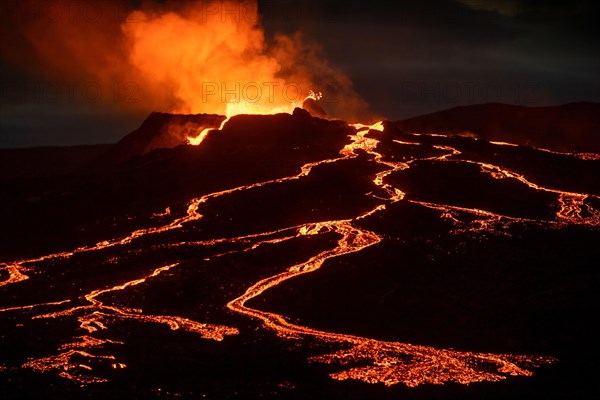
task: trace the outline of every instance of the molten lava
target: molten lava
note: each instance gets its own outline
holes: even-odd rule
[[[227,104],[226,113],[226,119],[223,121],[218,129],[209,128],[203,129],[196,137],[190,136],[187,139],[187,143],[196,146],[202,143],[202,142],[211,131],[219,131],[223,129],[226,124],[233,116],[240,115],[271,115],[281,113],[291,114],[295,108],[300,107],[303,103],[309,99],[316,101],[320,100],[323,94],[310,91],[308,95],[300,103],[292,102],[286,105],[274,107],[266,106],[262,106],[245,101],[231,102]]]
[[[247,306],[248,301],[289,280],[326,268],[329,260],[371,248],[385,240],[384,235],[361,227],[356,222],[385,211],[392,204],[407,202],[436,211],[440,219],[452,221],[456,228],[453,232],[491,232],[510,225],[533,223],[552,227],[577,226],[600,227],[600,213],[587,201],[600,199],[597,195],[564,191],[537,184],[522,174],[504,167],[465,158],[458,148],[443,144],[431,146],[442,155],[390,161],[379,150],[385,125],[379,122],[373,125],[355,124],[348,144],[340,148],[337,156],[304,164],[296,174],[234,187],[191,199],[184,217],[174,218],[168,208],[163,217],[174,219],[166,224],[134,231],[124,237],[113,237],[89,246],[29,259],[13,260],[0,264],[0,271],[6,278],[0,282],[0,287],[18,285],[41,274],[44,268],[58,268],[77,255],[89,253],[102,257],[102,251],[113,250],[117,261],[126,251],[129,258],[144,252],[144,241],[153,235],[161,235],[165,247],[187,246],[210,249],[223,244],[240,246],[234,250],[219,250],[197,261],[198,267],[229,253],[254,251],[259,247],[306,237],[334,234],[337,239],[331,248],[313,253],[301,261],[263,276],[257,276],[239,292],[216,306],[256,321],[282,338],[307,344],[316,342],[329,346],[331,352],[310,357],[309,361],[336,365],[329,376],[338,380],[354,379],[369,383],[402,384],[412,387],[424,384],[494,382],[513,376],[530,376],[534,368],[557,362],[553,357],[469,352],[423,346],[321,330],[290,321],[286,316]],[[116,76],[126,80],[136,79],[140,89],[152,105],[159,108],[188,113],[209,112],[227,116],[218,129],[208,128],[187,137],[188,144],[199,145],[210,133],[222,130],[234,115],[291,113],[308,99],[318,102],[324,85],[333,83],[342,89],[336,108],[346,113],[328,113],[334,117],[354,118],[363,106],[345,77],[322,61],[307,59],[308,68],[300,62],[306,46],[299,37],[278,36],[273,47],[267,46],[255,3],[227,0],[216,4],[219,9],[207,9],[205,2],[184,4],[170,10],[158,5],[132,12],[119,25],[116,42],[82,40],[67,27],[50,27],[54,35],[71,36],[73,40],[58,44],[39,39],[34,44],[43,60],[52,60],[59,70],[65,54],[72,54],[73,65],[105,82]],[[126,322],[164,326],[218,342],[241,332],[237,327],[201,322],[184,315],[148,312],[141,307],[126,307],[110,295],[127,293],[161,279],[182,267],[180,259],[110,285],[99,285],[70,298],[51,301],[0,308],[0,314],[26,315],[28,321],[66,321],[76,332],[69,340],[56,346],[47,355],[36,351],[27,361],[13,367],[53,373],[83,385],[106,382],[102,374],[104,364],[115,370],[128,368],[111,349],[126,342],[107,338],[115,327]],[[362,156],[378,168],[368,182],[374,190],[366,194],[377,203],[367,210],[348,217],[290,223],[281,229],[229,237],[217,237],[195,242],[183,242],[173,234],[202,219],[201,209],[207,202],[239,192],[274,186],[309,177],[316,167]],[[473,165],[483,174],[497,180],[510,180],[523,187],[552,196],[558,208],[551,220],[518,218],[483,209],[416,200],[390,182],[390,174],[412,168],[419,161]],[[98,62],[107,45],[119,47],[123,57]],[[420,145],[418,136],[414,134],[414,142],[394,141],[401,145]],[[587,155],[583,159],[597,160],[599,155]],[[29,29],[40,30],[39,23]],[[506,143],[494,143],[498,146],[511,146]],[[319,69],[309,67],[320,62]]]
[[[351,143],[340,149],[338,157],[305,164],[296,175],[241,186],[205,195],[190,202],[186,215],[162,226],[136,231],[125,237],[109,239],[93,246],[31,259],[5,263],[0,267],[10,275],[0,285],[17,285],[36,272],[36,266],[48,260],[59,262],[84,252],[99,252],[104,249],[132,244],[150,235],[157,235],[180,229],[202,218],[200,207],[209,201],[241,191],[247,191],[308,177],[315,167],[358,157],[362,153],[368,153],[372,162],[384,168],[373,176],[373,185],[383,194],[374,197],[380,201],[374,207],[349,219],[317,221],[244,236],[217,238],[199,242],[165,244],[172,247],[185,245],[211,247],[220,244],[239,244],[244,252],[251,252],[262,246],[289,241],[297,238],[335,233],[339,238],[334,246],[280,272],[251,284],[242,295],[230,300],[226,305],[233,312],[257,320],[286,340],[300,340],[330,344],[334,350],[330,353],[311,357],[310,361],[337,365],[331,377],[338,380],[354,379],[370,383],[382,383],[389,386],[401,383],[411,387],[423,384],[439,384],[450,381],[466,384],[485,381],[499,381],[511,376],[531,376],[533,368],[557,362],[553,357],[468,352],[380,340],[341,333],[323,331],[289,321],[285,316],[249,307],[245,304],[270,289],[298,276],[308,274],[326,266],[328,260],[348,254],[360,252],[381,242],[385,238],[374,232],[356,226],[355,222],[383,211],[391,204],[406,201],[438,211],[440,219],[449,219],[457,226],[456,233],[486,231],[492,232],[510,225],[533,223],[556,227],[575,225],[600,226],[600,213],[584,201],[589,198],[598,199],[596,195],[568,192],[535,184],[523,175],[500,166],[460,158],[462,154],[457,148],[445,145],[433,145],[444,154],[399,162],[387,161],[378,150],[381,141],[376,137],[385,130],[382,122],[372,125],[355,124]],[[179,267],[178,262],[154,269],[151,273],[112,287],[97,288],[78,298],[0,309],[0,313],[32,313],[32,319],[76,318],[81,335],[57,348],[56,353],[28,361],[21,366],[38,371],[56,371],[61,377],[76,381],[83,385],[106,381],[96,370],[96,365],[106,364],[115,369],[127,368],[126,363],[120,362],[108,348],[124,344],[97,333],[108,331],[119,321],[132,320],[142,323],[165,324],[172,330],[186,330],[206,339],[220,341],[238,333],[238,328],[199,322],[181,316],[148,314],[141,309],[124,307],[104,298],[107,294],[127,291],[156,279]],[[510,179],[528,188],[554,195],[559,206],[554,220],[537,220],[511,217],[480,209],[441,204],[407,199],[403,190],[385,181],[392,172],[410,169],[415,161],[425,160],[447,163],[476,164],[482,173],[498,180]],[[418,135],[413,142],[395,141],[402,145],[417,145]],[[218,253],[204,260],[209,261],[227,253]],[[460,216],[470,215],[465,223]]]

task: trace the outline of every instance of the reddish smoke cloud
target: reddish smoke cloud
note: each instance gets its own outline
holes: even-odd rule
[[[119,107],[186,113],[227,113],[261,113],[287,111],[299,104],[310,91],[323,93],[322,106],[330,116],[352,121],[369,119],[368,107],[353,90],[351,80],[339,70],[329,64],[319,46],[306,40],[298,33],[292,36],[278,35],[269,43],[262,27],[256,1],[207,1],[158,3],[146,2],[134,9],[121,2],[109,0],[91,1],[49,0],[45,2],[26,0],[19,2],[10,2],[4,6],[13,21],[2,28],[3,41],[1,49],[4,61],[52,79],[61,79],[67,82],[95,82],[104,93],[103,99],[112,100]]]

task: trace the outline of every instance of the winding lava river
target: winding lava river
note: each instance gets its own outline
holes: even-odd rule
[[[493,225],[529,221],[488,211],[405,199],[405,192],[385,182],[388,175],[411,167],[411,162],[427,160],[442,162],[475,164],[485,173],[496,179],[513,179],[534,190],[555,194],[560,208],[554,220],[532,222],[554,225],[582,224],[600,226],[600,213],[584,202],[588,198],[598,196],[546,188],[532,182],[522,175],[496,165],[460,159],[461,151],[447,146],[434,146],[437,150],[444,151],[444,155],[403,162],[385,161],[383,155],[377,152],[377,135],[384,130],[382,122],[369,126],[357,124],[350,143],[340,150],[338,157],[304,165],[296,175],[215,192],[190,201],[186,215],[167,224],[135,231],[125,237],[109,239],[91,246],[35,258],[0,264],[8,278],[0,282],[0,287],[18,284],[28,279],[40,262],[67,260],[77,254],[94,252],[131,243],[141,238],[179,229],[202,218],[201,206],[210,200],[236,192],[298,179],[309,175],[314,167],[357,157],[360,151],[370,154],[371,160],[385,169],[374,176],[373,182],[386,197],[376,197],[382,201],[373,208],[351,219],[324,221],[288,227],[281,230],[231,238],[215,239],[194,243],[199,246],[209,246],[219,243],[236,243],[244,245],[243,252],[265,244],[283,242],[297,237],[334,233],[340,237],[335,247],[324,251],[280,273],[254,283],[240,296],[228,302],[226,306],[231,311],[261,322],[264,327],[289,340],[310,340],[333,345],[341,350],[313,357],[309,361],[336,365],[336,371],[330,377],[339,380],[351,379],[388,385],[404,384],[410,387],[426,384],[439,384],[450,381],[465,384],[484,381],[499,381],[511,376],[531,376],[533,368],[558,361],[551,357],[502,354],[475,353],[393,342],[318,330],[292,323],[284,316],[252,308],[245,303],[283,282],[318,270],[329,259],[361,251],[382,241],[378,234],[357,227],[353,222],[382,211],[391,203],[409,201],[440,212],[440,217],[456,219],[457,213],[467,213],[476,217],[468,229],[493,229]],[[112,287],[98,288],[78,298],[68,298],[61,301],[2,308],[0,314],[31,312],[33,319],[76,317],[82,335],[59,347],[55,354],[40,358],[34,358],[20,366],[42,372],[52,371],[83,386],[107,381],[94,370],[97,363],[105,363],[115,370],[128,367],[109,353],[96,351],[110,344],[118,345],[123,343],[97,337],[96,332],[107,330],[115,320],[133,320],[144,323],[164,324],[173,330],[183,330],[195,333],[206,339],[221,341],[240,332],[234,327],[208,324],[173,315],[147,315],[140,309],[131,309],[103,302],[102,295],[126,290],[152,280],[180,266],[176,262],[157,268],[149,274]],[[399,144],[416,145],[420,143],[394,141]],[[505,143],[494,143],[499,146],[510,146]]]

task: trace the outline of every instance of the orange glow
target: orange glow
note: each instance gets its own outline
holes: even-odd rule
[[[0,282],[0,287],[7,285],[17,283],[29,279],[29,277],[24,273],[25,269],[20,264],[16,263],[8,263],[0,267],[0,270],[4,270],[8,272],[9,276],[6,280]]]
[[[567,192],[538,185],[523,175],[503,167],[461,158],[462,152],[450,146],[434,145],[436,149],[445,151],[442,155],[401,162],[386,161],[378,149],[378,137],[384,130],[383,122],[370,125],[357,124],[350,143],[341,149],[336,157],[306,164],[294,175],[237,187],[209,194],[190,201],[186,215],[163,225],[135,231],[125,237],[108,239],[93,246],[0,265],[10,275],[3,285],[17,285],[27,279],[27,271],[34,271],[37,263],[48,260],[72,257],[76,253],[98,251],[109,247],[126,245],[146,236],[178,229],[201,218],[200,207],[211,200],[237,192],[299,179],[308,176],[315,167],[357,157],[362,152],[369,154],[371,161],[384,168],[373,176],[373,184],[382,195],[365,194],[381,200],[373,208],[351,218],[342,220],[318,221],[245,236],[213,239],[199,242],[166,244],[171,247],[180,245],[211,246],[217,243],[241,243],[244,251],[250,251],[264,245],[283,242],[297,237],[336,233],[340,238],[335,246],[289,268],[285,271],[258,281],[252,285],[240,296],[228,302],[227,306],[231,311],[260,321],[264,327],[273,330],[281,337],[290,340],[306,340],[332,344],[343,349],[312,357],[309,361],[330,364],[336,368],[330,375],[335,380],[353,379],[369,383],[382,383],[387,386],[402,384],[412,387],[424,384],[495,382],[514,376],[531,376],[534,368],[558,361],[552,357],[467,352],[389,341],[383,341],[341,333],[323,331],[289,321],[285,316],[248,307],[245,303],[272,288],[298,276],[311,273],[327,266],[328,260],[364,250],[381,242],[384,238],[376,233],[356,226],[354,222],[385,210],[390,204],[406,201],[438,211],[440,218],[452,221],[456,226],[455,232],[492,231],[502,233],[502,229],[513,223],[533,223],[559,227],[574,224],[600,226],[600,213],[585,202],[586,198],[599,198],[594,195]],[[172,315],[146,315],[143,310],[120,307],[101,300],[104,294],[128,289],[154,279],[179,266],[176,262],[156,269],[147,275],[107,288],[98,288],[76,299],[6,308],[0,312],[16,312],[47,307],[59,310],[35,315],[33,319],[68,317],[76,317],[82,335],[58,348],[56,354],[28,361],[23,367],[41,371],[55,371],[62,377],[86,384],[105,381],[95,372],[98,362],[116,370],[128,367],[106,351],[105,344],[120,344],[94,335],[108,331],[115,320],[133,320],[143,323],[165,324],[172,330],[181,329],[197,333],[204,338],[220,341],[239,332],[237,328],[207,324]],[[510,217],[485,210],[412,200],[400,189],[385,181],[392,172],[409,169],[416,160],[431,160],[443,163],[467,163],[477,165],[481,171],[495,179],[512,179],[529,188],[554,194],[559,208],[553,221],[545,221]],[[463,214],[473,217],[467,222],[460,221]],[[394,141],[400,144],[420,145],[414,142]],[[76,302],[81,305],[71,307],[67,304]]]
[[[329,353],[312,356],[309,361],[332,365],[331,379],[413,387],[425,384],[496,382],[512,376],[531,376],[535,367],[558,362],[554,357],[467,352],[370,338],[316,329],[289,320],[286,316],[249,307],[248,301],[285,282],[327,267],[330,260],[370,248],[386,240],[383,236],[363,228],[356,222],[377,214],[397,202],[408,202],[436,211],[441,219],[452,221],[456,232],[499,231],[514,223],[533,223],[556,227],[571,225],[600,226],[600,213],[585,200],[600,198],[592,194],[569,192],[539,185],[524,175],[501,166],[465,159],[459,149],[450,146],[433,145],[442,155],[397,162],[388,160],[378,149],[385,127],[383,121],[372,124],[357,124],[348,144],[335,157],[305,164],[292,175],[222,190],[190,200],[185,214],[177,219],[169,209],[152,216],[161,220],[153,227],[136,230],[122,237],[111,237],[92,245],[32,258],[0,263],[3,278],[0,287],[24,285],[42,275],[39,264],[52,260],[57,264],[80,253],[93,253],[134,243],[149,236],[177,230],[202,218],[201,209],[206,202],[234,193],[309,177],[315,167],[365,155],[382,171],[371,176],[373,191],[365,194],[378,200],[372,208],[348,219],[313,221],[268,232],[185,243],[165,243],[165,246],[212,246],[218,243],[238,243],[244,252],[302,237],[335,233],[339,238],[332,248],[319,252],[277,274],[253,282],[242,294],[223,305],[236,314],[256,320],[283,339],[323,343],[336,348]],[[307,99],[320,100],[324,89],[331,84],[339,90],[340,95],[327,111],[333,117],[354,121],[367,115],[366,106],[354,91],[348,77],[327,63],[316,45],[309,44],[298,34],[291,36],[277,35],[272,45],[267,45],[256,2],[226,0],[207,6],[207,2],[183,2],[168,4],[145,2],[144,8],[125,14],[123,20],[94,24],[24,24],[27,38],[44,66],[57,75],[97,81],[105,91],[131,83],[136,90],[131,99],[106,98],[121,107],[152,107],[157,110],[184,113],[215,113],[227,117],[218,129],[206,128],[187,138],[189,145],[200,145],[208,135],[222,130],[234,115],[291,113]],[[240,333],[237,327],[195,321],[180,315],[152,315],[139,308],[130,308],[111,303],[106,295],[130,291],[181,267],[177,261],[154,269],[132,279],[94,288],[64,300],[2,308],[0,313],[30,312],[32,320],[68,318],[74,320],[75,335],[46,354],[30,359],[20,367],[40,372],[51,372],[82,385],[107,382],[100,372],[108,368],[115,374],[129,367],[109,350],[127,343],[107,338],[118,321],[163,325],[169,329],[190,332],[204,339],[220,342]],[[497,180],[510,179],[529,189],[554,195],[557,211],[550,221],[510,217],[486,210],[413,200],[401,188],[387,182],[390,174],[412,168],[414,161],[473,164],[483,173]],[[600,160],[600,155],[557,153],[585,160]],[[421,143],[394,140],[399,145],[417,145]],[[509,143],[490,142],[497,146],[517,146]],[[465,213],[471,217],[467,223],[460,219]],[[47,0],[58,5],[63,0]]]
[[[208,128],[202,130],[197,136],[193,137],[191,136],[187,138],[187,143],[195,146],[200,145],[211,131],[219,131],[223,129],[226,124],[233,116],[242,114],[249,115],[271,115],[281,113],[286,113],[291,114],[296,107],[301,107],[303,102],[309,99],[317,101],[321,99],[322,95],[310,91],[308,95],[300,102],[292,102],[282,106],[260,105],[241,100],[241,101],[228,103],[225,112],[226,118],[221,124],[218,129]]]
[[[285,272],[262,280],[253,285],[241,296],[228,303],[227,307],[231,310],[262,321],[265,326],[275,331],[279,336],[289,339],[315,339],[326,342],[345,344],[347,348],[328,355],[312,357],[311,361],[350,366],[329,376],[337,380],[359,380],[369,383],[382,383],[388,386],[402,383],[411,388],[423,384],[441,384],[452,381],[464,384],[486,381],[494,382],[506,379],[506,375],[515,376],[531,376],[532,372],[528,368],[556,362],[555,358],[474,353],[440,349],[396,342],[387,342],[350,335],[322,331],[291,323],[284,316],[247,307],[246,302],[261,295],[265,291],[295,277],[313,272],[321,268],[328,259],[360,251],[381,242],[382,238],[375,233],[357,228],[350,220],[321,222],[304,226],[297,230],[299,235],[312,235],[324,232],[335,232],[342,235],[336,248],[321,253],[307,261],[291,267]],[[341,154],[348,158],[356,156],[355,150],[362,150],[374,155],[377,163],[385,165],[390,169],[376,175],[374,183],[390,194],[389,202],[403,201],[405,195],[402,191],[383,182],[385,176],[395,171],[410,168],[406,163],[382,162],[383,156],[375,151],[378,140],[364,137],[368,132],[383,131],[382,123],[370,125],[355,124],[357,131],[351,144],[342,149]],[[360,219],[385,209],[386,205],[380,205],[354,218]],[[351,367],[357,364],[365,365],[360,367]],[[454,149],[450,155],[459,152]]]
[[[256,0],[231,0],[174,2],[144,1],[139,9],[127,9],[133,3],[99,0],[94,2],[101,15],[92,21],[81,18],[68,18],[50,23],[41,18],[24,16],[15,27],[24,41],[23,45],[4,43],[0,45],[21,64],[35,66],[52,80],[75,82],[81,87],[90,82],[100,94],[99,99],[114,107],[190,114],[209,113],[230,116],[240,114],[269,114],[292,111],[313,90],[322,92],[328,87],[336,87],[336,98],[328,102],[328,114],[348,121],[369,118],[368,107],[355,92],[351,81],[343,72],[330,65],[320,47],[306,39],[299,32],[292,35],[275,34],[274,39],[267,44]],[[44,9],[56,10],[64,15],[87,15],[86,2],[43,1]],[[34,62],[29,59],[33,56],[25,52],[26,47],[34,52]]]
[[[236,328],[196,322],[189,319],[177,316],[152,315],[144,314],[142,309],[129,309],[103,303],[98,297],[106,293],[125,290],[130,287],[139,285],[177,266],[177,263],[154,270],[150,275],[109,288],[95,290],[83,296],[89,305],[74,307],[61,311],[35,316],[34,319],[55,318],[76,315],[82,329],[88,333],[59,347],[58,354],[32,360],[22,365],[23,368],[30,368],[41,372],[58,371],[60,377],[75,381],[82,385],[105,382],[105,379],[94,374],[92,365],[104,362],[108,362],[114,370],[126,368],[126,364],[118,362],[113,354],[107,354],[103,346],[107,344],[124,344],[124,343],[107,339],[103,339],[92,336],[95,332],[109,329],[109,321],[116,319],[122,319],[135,320],[142,323],[166,324],[172,330],[182,330],[195,333],[205,339],[221,341],[228,335],[234,335],[240,333]],[[49,303],[46,305],[57,305],[65,302]],[[86,360],[87,364],[83,364],[81,359]]]
[[[256,6],[250,7],[245,2],[242,10],[238,1],[217,2],[215,10],[207,10],[205,2],[191,3],[176,12],[168,10],[135,11],[129,18],[137,22],[122,25],[123,31],[129,47],[128,55],[130,64],[140,71],[141,77],[155,87],[171,86],[178,105],[174,111],[186,113],[208,113],[225,114],[231,100],[242,109],[250,109],[249,99],[257,99],[255,105],[258,109],[284,106],[289,103],[284,100],[281,90],[274,90],[268,96],[261,93],[269,88],[262,85],[266,82],[272,83],[274,87],[283,87],[287,82],[276,76],[280,69],[279,62],[267,53],[263,31],[258,24],[259,18]],[[239,13],[222,18],[221,9]]]

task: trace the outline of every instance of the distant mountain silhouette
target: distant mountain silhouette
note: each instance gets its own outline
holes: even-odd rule
[[[528,107],[492,103],[455,108],[391,123],[401,131],[407,132],[444,134],[452,136],[470,136],[489,141],[501,141],[565,152],[600,152],[600,103],[574,103],[553,107]],[[218,128],[225,117],[211,114],[183,115],[154,112],[150,114],[142,124],[115,144],[98,145],[94,146],[40,147],[25,149],[0,149],[0,179],[36,178],[65,175],[76,173],[86,174],[91,171],[101,172],[108,167],[113,168],[157,150],[177,147],[186,143],[186,137],[207,128]],[[312,100],[304,104],[305,112],[298,110],[295,117],[322,116],[318,104]],[[238,139],[227,141],[233,146],[242,146]],[[210,146],[207,141],[202,147]]]
[[[494,103],[460,107],[395,122],[398,128],[408,132],[416,132],[472,136],[491,141],[501,141],[567,152],[600,152],[600,103],[590,103],[583,102],[551,107],[528,107]]]

